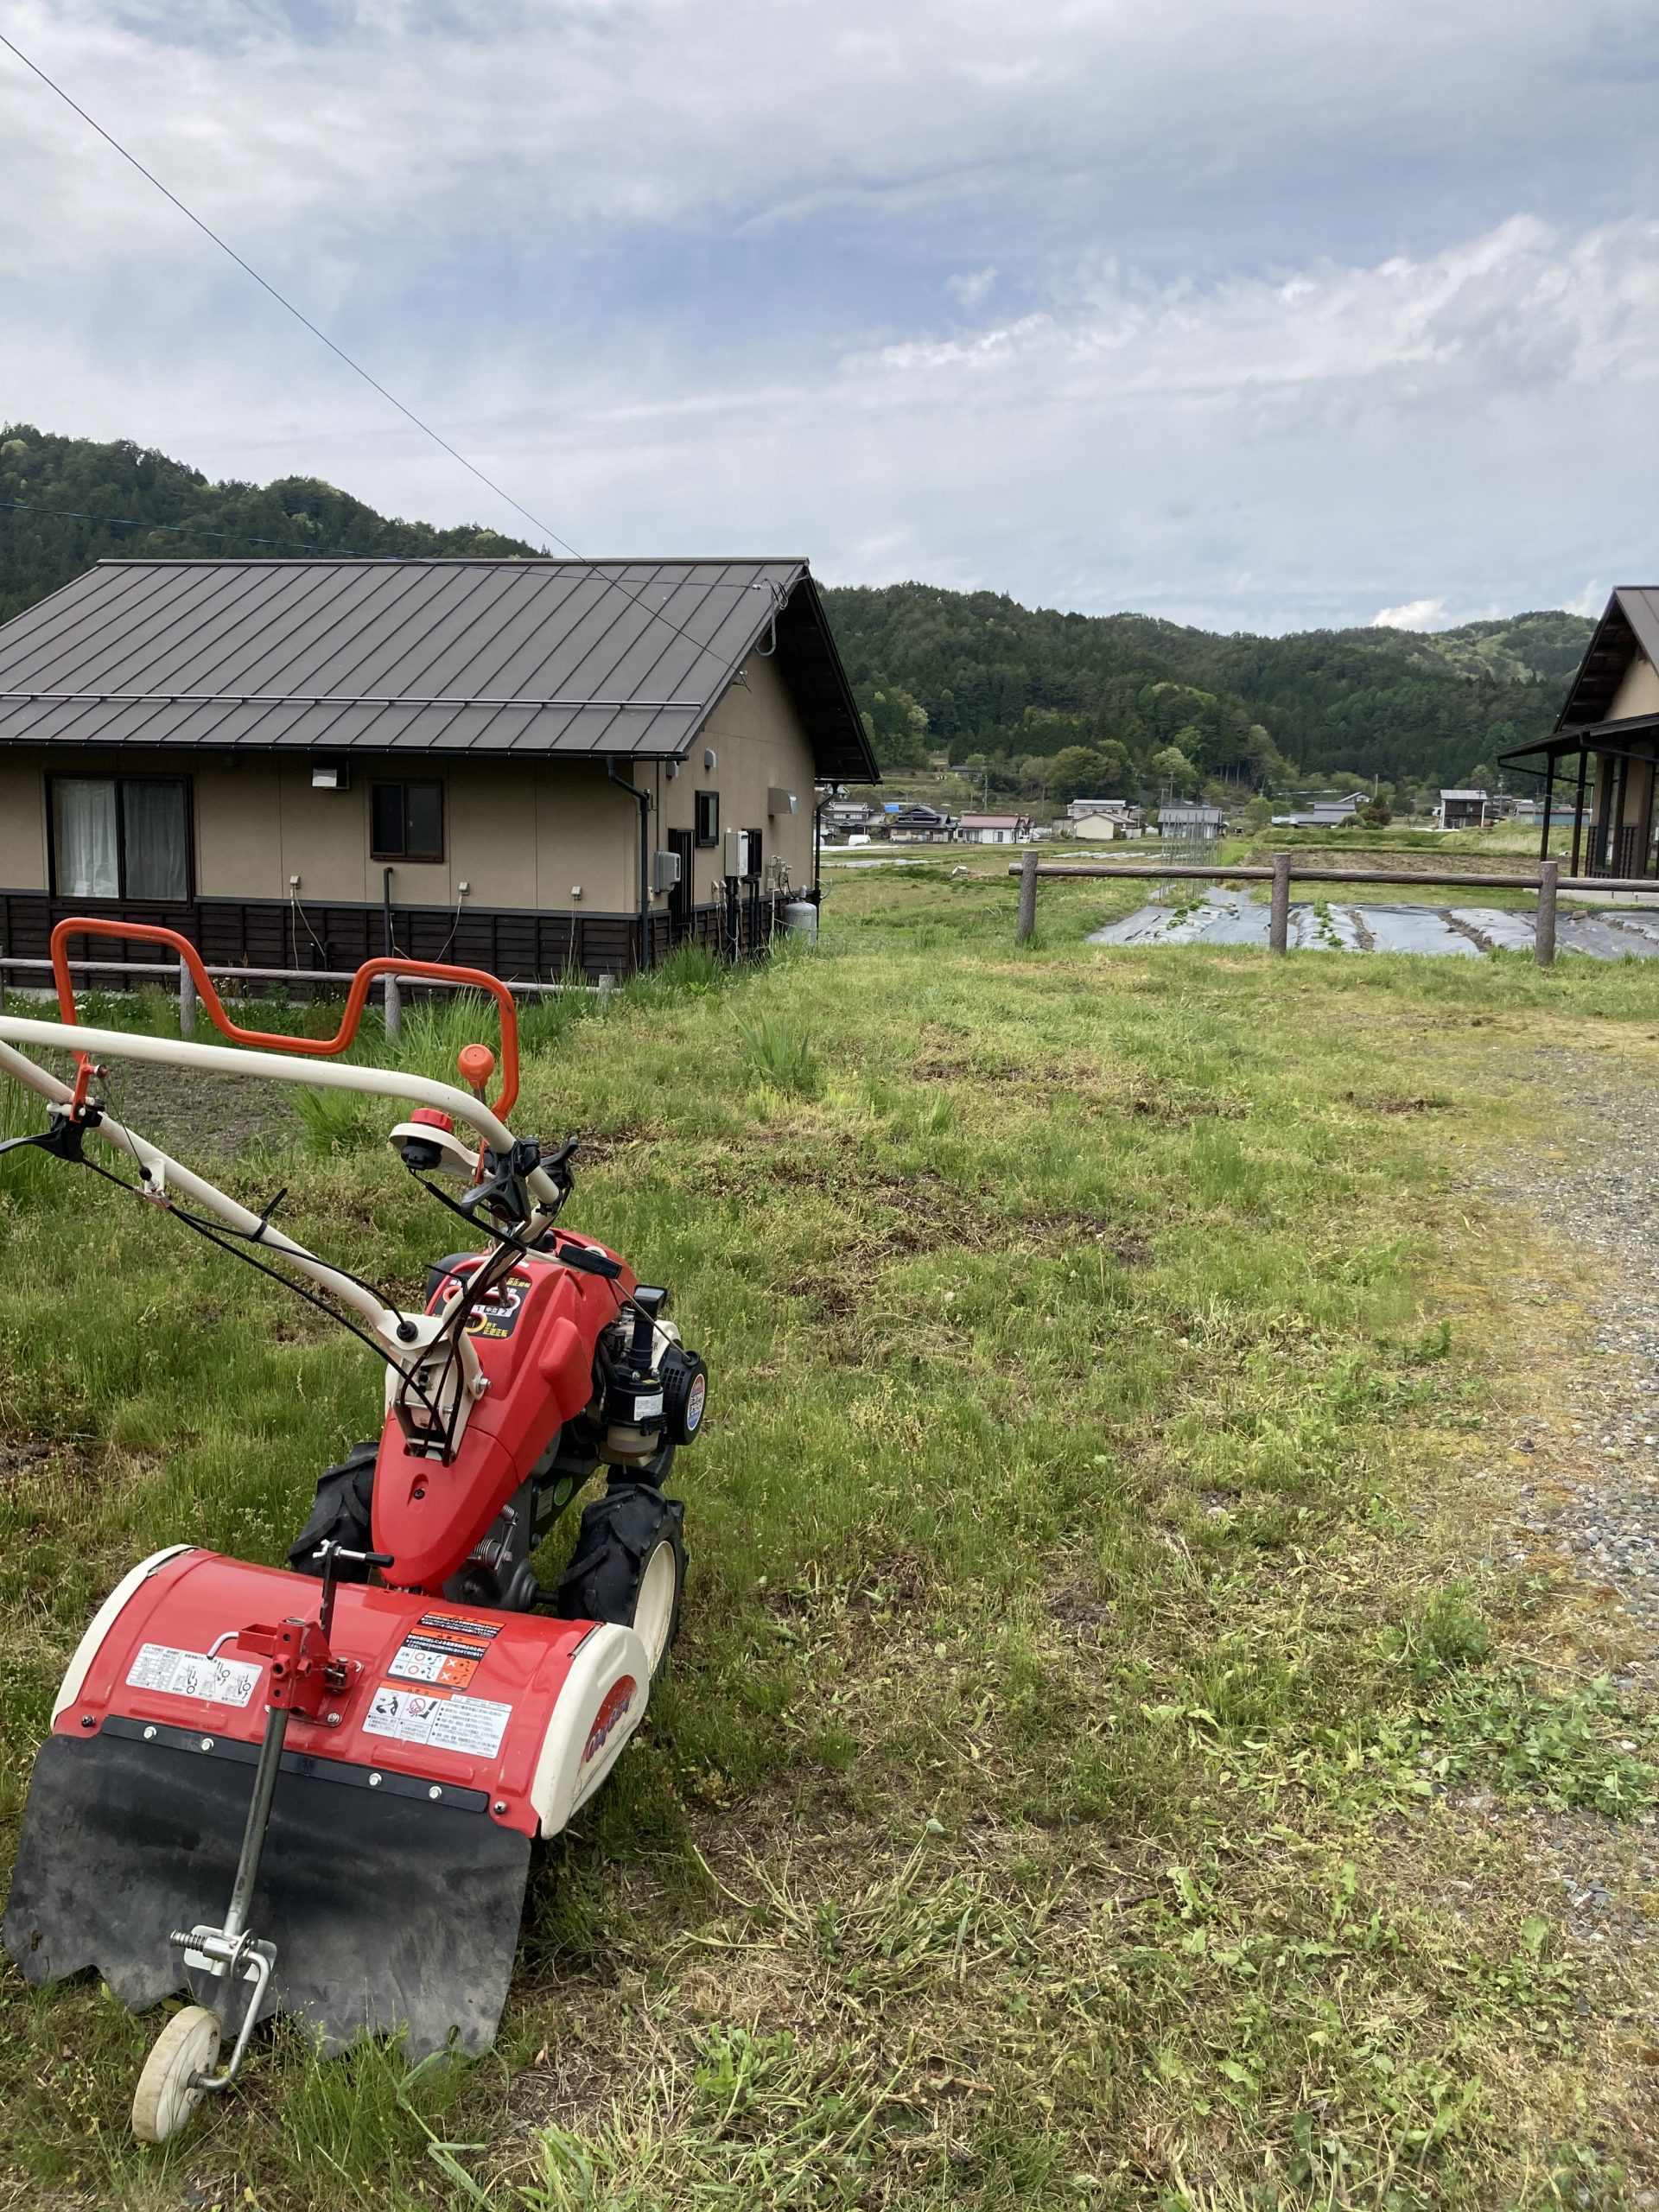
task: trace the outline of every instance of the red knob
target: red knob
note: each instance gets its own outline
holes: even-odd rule
[[[457,1065],[463,1078],[475,1093],[481,1096],[496,1066],[495,1056],[488,1047],[480,1044],[469,1044],[459,1052]]]

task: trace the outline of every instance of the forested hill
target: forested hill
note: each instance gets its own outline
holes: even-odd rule
[[[26,424],[0,426],[0,620],[7,620],[102,559],[115,557],[273,557],[323,554],[514,556],[532,554],[537,548],[479,527],[443,530],[386,518],[319,480],[292,478],[262,486],[233,481],[211,482],[197,470],[124,441],[105,444],[47,435]]]
[[[1169,783],[1282,781],[1292,771],[1424,784],[1466,780],[1502,749],[1548,728],[1592,626],[1566,613],[1532,613],[1429,635],[1367,628],[1271,638],[1217,634],[1133,614],[1092,616],[1027,608],[1003,596],[909,584],[830,589],[825,595],[837,638],[884,766],[920,765],[934,752],[987,758],[1001,788],[1058,787],[1046,767],[1064,750],[1071,772],[1089,790],[1133,791]],[[536,548],[480,527],[445,530],[386,518],[322,481],[293,477],[266,485],[210,481],[197,470],[124,441],[104,444],[48,435],[21,423],[0,429],[0,620],[18,613],[102,558],[342,554],[531,556]]]
[[[873,707],[879,748],[893,766],[925,742],[963,756],[1052,755],[1064,747],[1123,752],[1139,773],[1160,749],[1173,746],[1207,774],[1243,779],[1277,773],[1273,753],[1313,776],[1347,773],[1401,784],[1463,781],[1503,749],[1550,728],[1592,626],[1567,613],[1535,613],[1432,634],[1364,628],[1269,637],[1222,635],[1132,614],[1091,616],[1023,607],[1005,596],[908,584],[827,593],[836,635],[861,701]]]

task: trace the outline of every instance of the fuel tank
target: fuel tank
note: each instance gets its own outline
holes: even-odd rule
[[[489,1388],[473,1405],[451,1464],[411,1451],[396,1417],[388,1417],[377,1459],[372,1508],[373,1548],[394,1558],[385,1579],[401,1587],[436,1594],[459,1570],[563,1427],[591,1401],[595,1348],[601,1333],[617,1317],[637,1285],[632,1271],[602,1246],[562,1234],[561,1242],[594,1251],[619,1267],[615,1277],[587,1273],[550,1255],[527,1254],[472,1315],[467,1329]],[[438,1312],[467,1262],[458,1262],[436,1288],[428,1311]]]

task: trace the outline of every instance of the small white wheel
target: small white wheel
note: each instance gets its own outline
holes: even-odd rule
[[[651,1675],[653,1680],[665,1656],[675,1613],[678,1580],[678,1564],[674,1543],[665,1538],[654,1548],[641,1573],[632,1624],[645,1643]]]
[[[181,2009],[168,2021],[145,2061],[135,2092],[131,2116],[132,2131],[139,2141],[152,2144],[165,2143],[186,2125],[207,2091],[197,2085],[194,2077],[211,2072],[217,2064],[221,2042],[221,2026],[213,2012],[197,2005]]]

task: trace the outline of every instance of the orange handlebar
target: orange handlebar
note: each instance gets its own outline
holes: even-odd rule
[[[466,984],[493,995],[499,1009],[502,1052],[502,1088],[489,1110],[504,1120],[517,1101],[519,1073],[516,1006],[512,993],[500,980],[484,971],[450,964],[385,957],[365,962],[354,972],[340,1029],[331,1039],[318,1039],[244,1029],[229,1019],[197,949],[181,934],[160,925],[68,917],[55,926],[51,936],[51,956],[60,1010],[65,1022],[76,1023],[79,1018],[68,964],[67,943],[72,937],[86,936],[152,942],[173,946],[185,963],[214,1026],[231,1041],[309,1057],[331,1058],[346,1050],[357,1033],[372,981],[384,974],[429,977]]]

